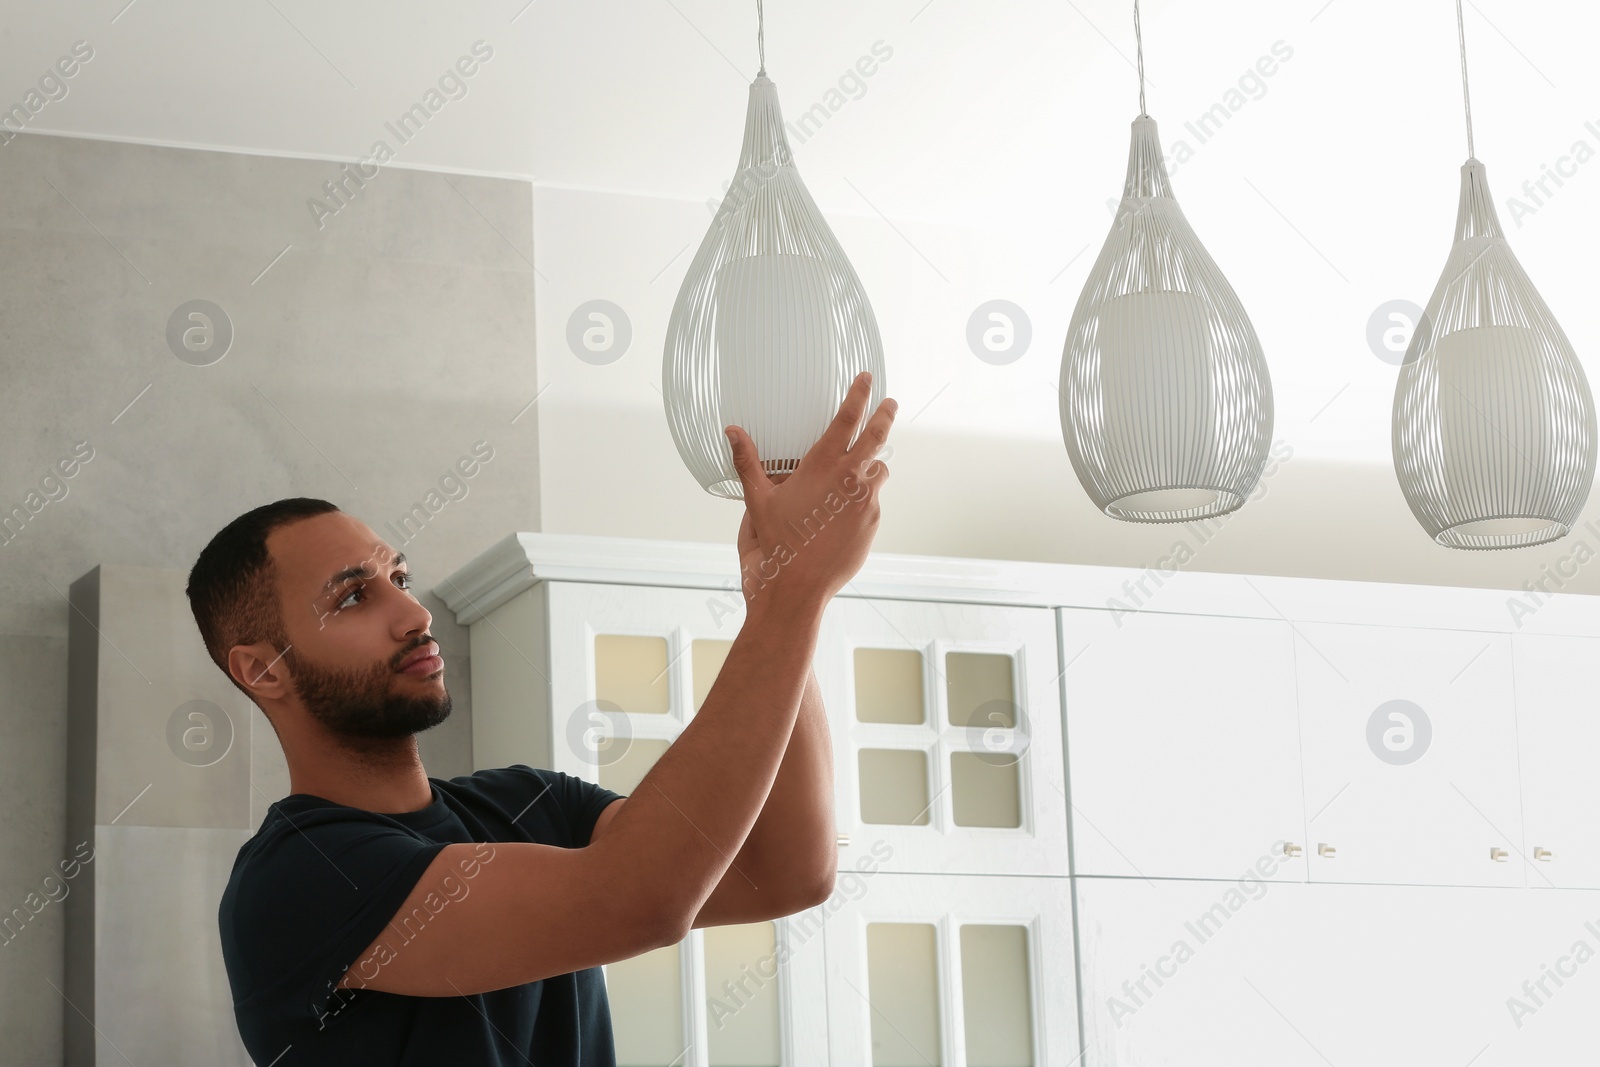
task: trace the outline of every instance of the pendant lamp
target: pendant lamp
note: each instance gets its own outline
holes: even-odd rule
[[[1081,484],[1097,506],[1112,518],[1141,522],[1179,522],[1225,514],[1240,507],[1258,481],[1266,459],[1273,419],[1271,383],[1259,342],[1241,302],[1188,223],[1172,193],[1154,120],[1145,111],[1142,41],[1137,0],[1134,6],[1140,85],[1140,115],[1135,119],[1124,191],[1112,228],[1079,298],[1068,329],[1061,368],[1060,417],[1066,448]]]
[[[1587,498],[1596,470],[1596,415],[1586,376],[1567,337],[1512,252],[1500,226],[1482,164],[1474,156],[1461,4],[1456,0],[1469,157],[1463,165],[1454,240],[1442,274],[1411,339],[1399,373],[1393,407],[1393,459],[1398,480],[1415,518],[1438,544],[1462,550],[1526,547],[1558,539],[1571,531]]]
[[[744,497],[723,427],[738,424],[752,436],[768,475],[792,472],[805,452],[822,435],[859,372],[871,371],[869,411],[880,403],[886,391],[881,342],[873,310],[850,263],[798,174],[785,132],[774,83],[766,75],[764,57],[764,11],[757,0],[760,70],[750,87],[743,143],[735,176],[687,272],[669,318],[663,364],[663,393],[669,429],[684,464],[709,493],[733,500]]]

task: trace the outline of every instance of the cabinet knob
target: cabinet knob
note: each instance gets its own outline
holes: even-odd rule
[[[1319,843],[1318,848],[1318,855],[1325,858],[1335,858],[1336,850],[1334,845],[1325,843]]]
[[[1504,862],[1508,859],[1508,854],[1506,850],[1496,847],[1492,847],[1489,851],[1491,860],[1498,862]]]
[[[1292,842],[1285,842],[1283,848],[1283,854],[1287,857],[1291,857],[1299,855],[1302,851],[1302,847]]]
[[[837,845],[840,847],[846,847],[849,843],[849,834],[837,834]]]
[[[1541,861],[1548,861],[1553,858],[1553,853],[1549,850],[1535,845],[1534,852],[1534,859]]]

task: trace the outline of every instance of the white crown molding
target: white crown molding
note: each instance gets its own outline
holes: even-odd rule
[[[840,595],[859,597],[1246,617],[1292,621],[1413,626],[1509,633],[1556,633],[1600,636],[1600,597],[1566,594],[1538,597],[1509,590],[1179,571],[1165,575],[1155,570],[1022,561],[873,553]],[[739,566],[733,545],[724,544],[549,533],[520,532],[507,535],[432,589],[466,626],[543,580],[736,591]],[[1513,604],[1536,610],[1512,611]]]

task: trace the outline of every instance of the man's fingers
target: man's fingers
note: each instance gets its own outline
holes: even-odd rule
[[[743,496],[747,503],[758,493],[771,488],[771,483],[761,465],[757,447],[751,438],[738,425],[725,428],[732,450],[734,467],[743,487]]]
[[[848,458],[857,469],[870,462],[886,442],[898,408],[898,402],[891,398],[885,398],[863,428],[853,447],[849,449]]]
[[[824,454],[835,456],[844,454],[857,427],[866,411],[871,385],[870,372],[862,372],[851,385],[836,415],[830,422],[819,441],[824,447]]]

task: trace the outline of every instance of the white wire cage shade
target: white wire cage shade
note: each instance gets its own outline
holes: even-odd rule
[[[1123,198],[1106,241],[1080,295],[1066,336],[1061,373],[1060,421],[1068,453],[1082,486],[1100,510],[1117,519],[1144,522],[1188,521],[1229,513],[1242,505],[1259,480],[1267,455],[1274,416],[1270,377],[1257,336],[1238,297],[1195,234],[1170,190],[1155,121],[1143,114],[1133,121],[1129,162]]]
[[[684,464],[709,493],[733,500],[744,497],[723,427],[737,424],[751,435],[768,474],[789,473],[826,428],[858,373],[872,372],[869,411],[882,400],[886,388],[881,341],[871,305],[846,255],[800,178],[785,133],[775,85],[763,72],[751,83],[743,143],[735,177],[688,270],[668,321],[663,362],[663,395],[669,429]]]
[[[1557,539],[1570,531],[1587,499],[1596,469],[1596,415],[1586,376],[1567,337],[1512,252],[1500,226],[1481,162],[1470,157],[1461,169],[1461,190],[1454,240],[1443,271],[1404,356],[1394,397],[1392,438],[1395,473],[1414,516],[1436,543],[1461,550],[1526,547]]]

